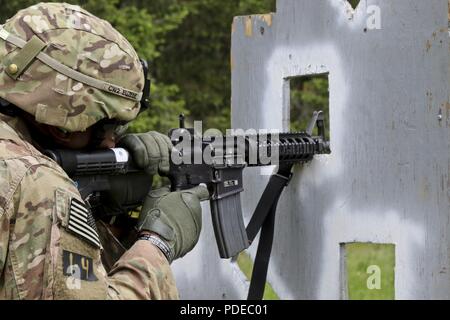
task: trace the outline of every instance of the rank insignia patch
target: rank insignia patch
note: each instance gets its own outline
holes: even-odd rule
[[[86,240],[91,244],[97,247],[101,248],[101,244],[99,238],[94,219],[90,210],[86,207],[84,203],[72,197],[71,201],[69,214],[68,229],[72,232]]]
[[[64,250],[63,251],[63,272],[65,276],[73,277],[75,279],[87,281],[97,281],[98,279],[94,273],[93,259],[79,254]]]

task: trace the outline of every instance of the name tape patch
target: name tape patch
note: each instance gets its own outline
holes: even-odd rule
[[[97,247],[101,248],[101,244],[99,238],[94,219],[90,210],[86,207],[84,203],[74,198],[71,199],[69,214],[68,229],[69,230],[78,236],[86,240],[91,244]]]
[[[108,89],[108,91],[114,94],[127,98],[134,100],[139,100],[138,97],[138,93],[136,92],[130,91],[126,89],[120,87],[112,86],[114,85],[109,85],[107,89]]]

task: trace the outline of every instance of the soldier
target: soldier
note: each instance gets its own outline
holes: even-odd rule
[[[0,28],[0,93],[1,101],[0,134],[0,299],[173,299],[178,297],[169,262],[186,254],[196,245],[201,227],[201,211],[200,202],[209,197],[206,188],[200,187],[182,192],[169,192],[168,188],[150,192],[143,205],[137,226],[138,238],[107,273],[100,256],[104,250],[91,211],[80,195],[74,183],[58,165],[42,154],[44,148],[94,149],[115,147],[117,128],[138,116],[144,84],[143,68],[134,49],[109,23],[96,17],[77,6],[54,3],[41,3],[20,11]],[[138,165],[150,175],[168,172],[171,143],[166,136],[153,132],[134,135],[126,135],[120,142],[132,153]]]

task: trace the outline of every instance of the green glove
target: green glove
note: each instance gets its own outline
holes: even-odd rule
[[[138,231],[149,231],[157,234],[164,240],[170,249],[171,253],[168,258],[170,262],[185,255],[196,245],[199,237],[202,225],[201,207],[200,202],[209,198],[209,192],[205,186],[198,186],[191,189],[182,191],[171,192],[168,187],[152,191],[148,195],[143,205],[138,223]]]
[[[138,167],[144,170],[148,175],[153,175],[159,172],[162,175],[166,175],[169,171],[170,166],[169,161],[173,146],[169,137],[160,133],[153,131],[145,133],[133,134],[124,135],[118,142],[118,146],[126,149],[131,152],[133,159]]]

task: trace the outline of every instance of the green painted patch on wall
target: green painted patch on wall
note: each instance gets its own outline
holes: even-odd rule
[[[343,298],[353,300],[395,300],[395,245],[391,244],[356,243],[341,244],[341,252],[343,256],[342,266],[344,291]]]

